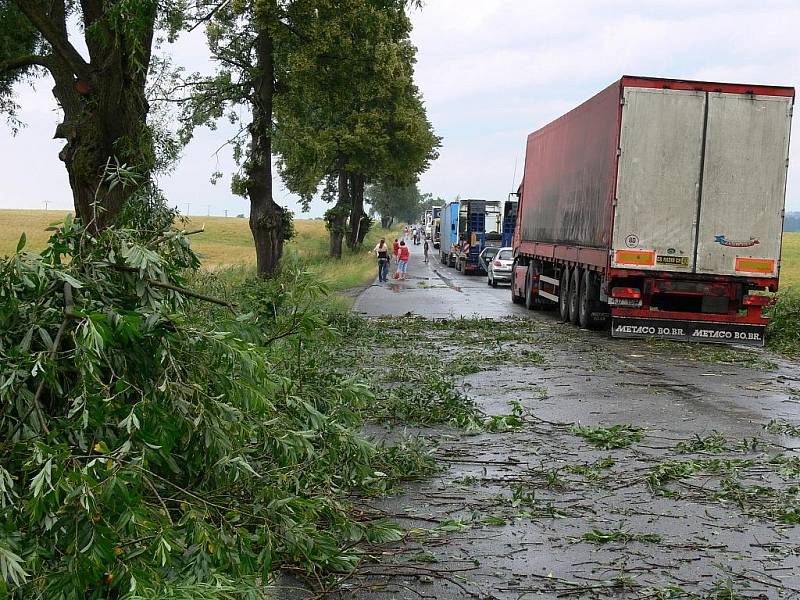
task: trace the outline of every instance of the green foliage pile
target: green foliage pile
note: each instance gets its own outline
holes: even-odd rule
[[[146,234],[111,227],[93,236],[69,219],[54,231],[48,247],[40,254],[24,251],[24,237],[16,253],[0,264],[0,597],[64,599],[85,598],[209,598],[260,597],[274,570],[285,565],[310,575],[351,569],[363,555],[358,544],[399,538],[398,528],[350,510],[345,494],[386,490],[393,480],[432,470],[430,455],[420,444],[405,442],[402,449],[377,448],[358,433],[362,408],[372,398],[368,388],[330,371],[319,359],[320,346],[340,333],[316,307],[326,290],[303,273],[290,273],[269,282],[249,281],[238,294],[218,276],[194,274],[197,262],[185,236],[175,231]]]
[[[606,450],[626,448],[641,441],[643,435],[642,428],[628,424],[619,424],[608,427],[600,427],[582,426],[578,424],[572,427],[572,433],[584,439],[597,448]]]
[[[770,322],[767,329],[767,343],[769,348],[787,356],[794,357],[800,356],[800,294],[794,292],[780,293],[777,300],[770,308],[769,314]]]

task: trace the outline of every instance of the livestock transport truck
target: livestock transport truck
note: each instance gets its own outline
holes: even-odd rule
[[[778,283],[791,116],[795,92],[794,88],[675,80],[625,76],[580,106],[528,136],[525,165],[513,243],[515,260],[513,269],[512,300],[530,307],[556,305],[562,319],[587,328],[610,322],[613,337],[640,337],[763,345],[767,320],[762,313]]]
[[[458,219],[458,245],[455,255],[455,268],[462,273],[479,273],[483,271],[478,258],[485,247],[500,247],[502,238],[501,202],[472,199],[460,200]]]
[[[439,250],[439,254],[440,262],[448,266],[454,266],[456,256],[458,237],[459,207],[459,201],[452,201],[441,207],[439,229],[440,229]]]
[[[516,223],[518,203],[516,200],[509,200],[505,202],[502,225],[502,232],[501,247],[511,247],[513,240],[513,236]]]

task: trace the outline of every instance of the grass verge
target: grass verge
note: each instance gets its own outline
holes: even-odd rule
[[[329,239],[324,221],[316,219],[297,219],[293,222],[297,236],[285,245],[285,262],[294,268],[313,273],[334,292],[362,286],[372,280],[376,269],[375,261],[369,251],[383,235],[390,240],[399,236],[400,228],[383,231],[377,224],[368,234],[362,248],[356,251],[345,250],[342,259],[334,261],[328,257]],[[203,233],[190,236],[191,247],[200,259],[202,267],[209,270],[222,271],[225,278],[241,279],[253,274],[255,259],[253,242],[247,219],[235,218],[192,216],[178,226],[187,230],[204,229]],[[0,210],[0,256],[13,254],[22,233],[26,234],[27,248],[37,251],[44,248],[51,233],[44,230],[52,223],[63,221],[69,211],[13,210]]]

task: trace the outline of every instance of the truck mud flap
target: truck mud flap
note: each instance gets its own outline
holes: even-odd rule
[[[764,337],[765,325],[695,321],[686,321],[655,319],[613,317],[612,322],[612,337],[623,338],[648,338],[712,343],[740,344],[760,347],[764,345]]]

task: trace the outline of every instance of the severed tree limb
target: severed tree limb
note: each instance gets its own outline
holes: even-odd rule
[[[74,305],[72,293],[72,286],[65,282],[64,285],[64,299],[65,303],[64,312],[65,317],[58,330],[49,354],[51,360],[55,358],[69,322],[69,321],[77,316],[73,311]],[[19,421],[8,437],[10,441],[35,410],[45,433],[49,435],[50,431],[46,424],[43,412],[41,407],[40,400],[44,390],[46,380],[43,376],[37,388],[32,404],[28,411]]]
[[[210,296],[205,295],[186,288],[167,283],[162,282],[148,278],[143,278],[143,280],[150,285],[164,289],[167,289],[174,292],[228,308],[235,316],[236,312],[236,307],[233,303]],[[133,273],[140,273],[139,269],[122,265],[109,265],[114,269],[119,271]]]
[[[186,288],[150,279],[146,277],[144,280],[149,284],[153,286],[165,289],[211,303],[226,307],[233,313],[236,314],[235,305],[227,301],[216,298],[195,292]]]

